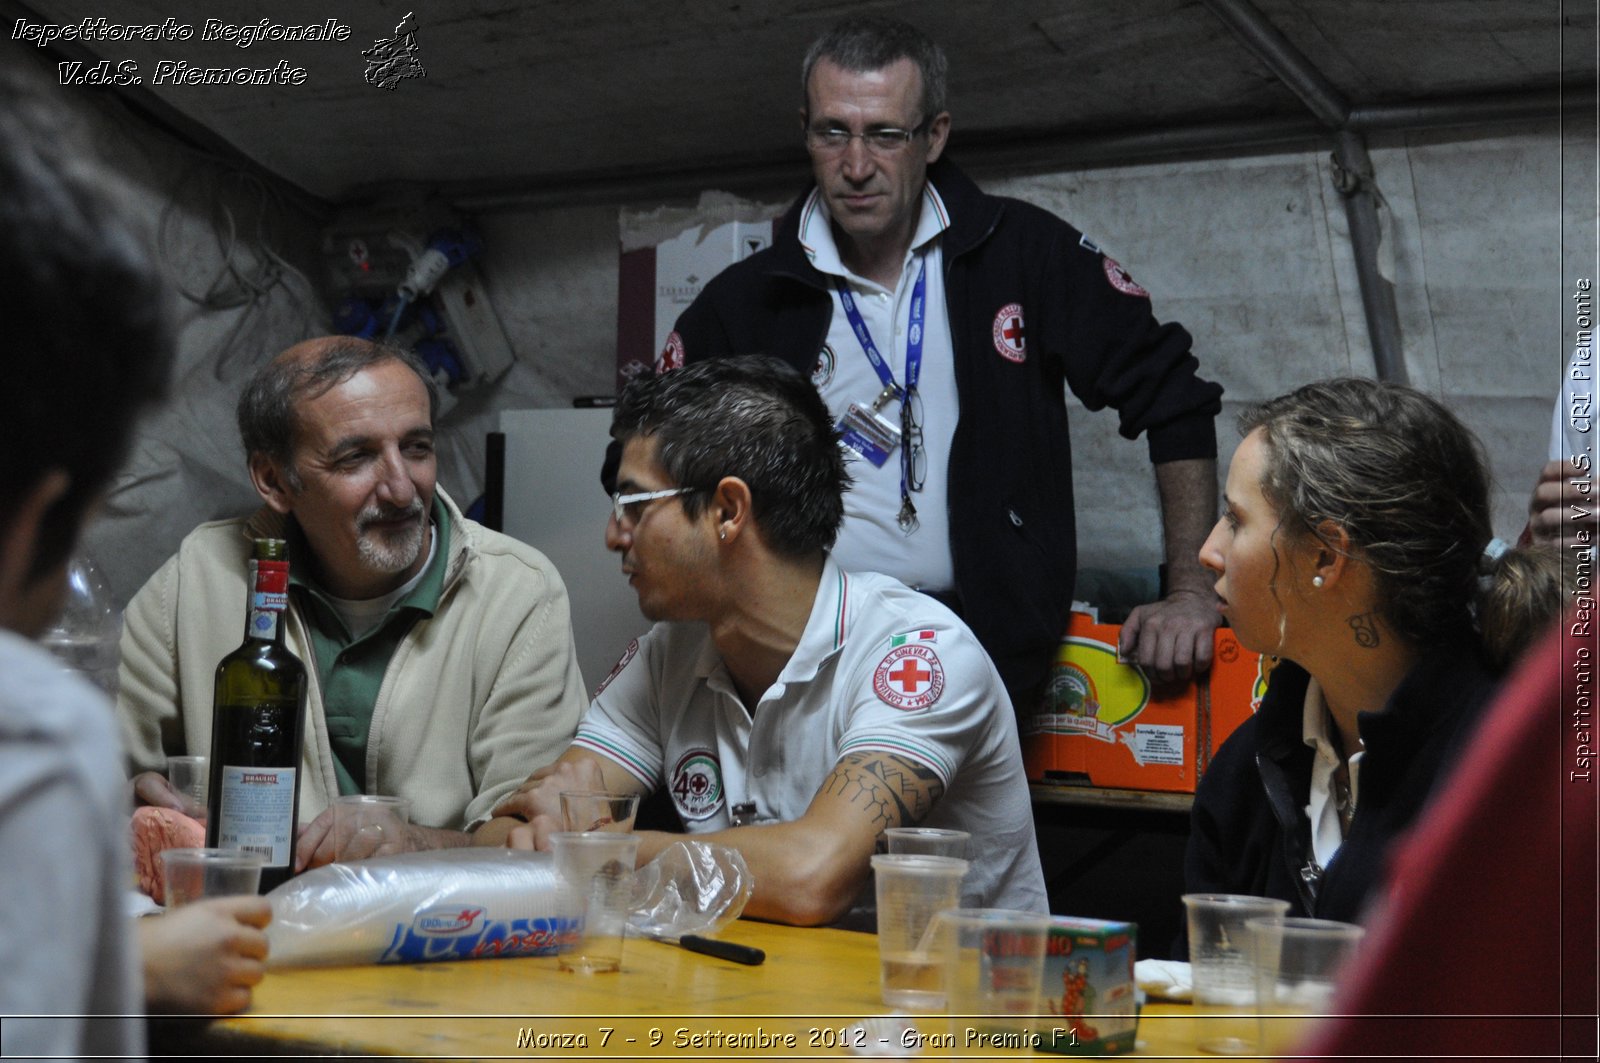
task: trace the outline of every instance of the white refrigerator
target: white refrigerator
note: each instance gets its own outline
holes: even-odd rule
[[[636,596],[622,575],[620,557],[605,549],[604,536],[611,503],[598,482],[613,413],[609,408],[502,411],[500,426],[505,438],[503,516],[504,532],[537,548],[551,559],[565,582],[571,603],[574,635],[584,682],[590,694],[610,672],[630,641],[651,626],[638,611]]]

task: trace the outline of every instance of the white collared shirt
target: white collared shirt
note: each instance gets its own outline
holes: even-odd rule
[[[1303,711],[1303,741],[1315,753],[1306,814],[1311,825],[1313,853],[1318,864],[1327,868],[1343,842],[1343,832],[1333,791],[1333,776],[1339,765],[1339,755],[1330,737],[1331,720],[1317,681],[1313,677],[1308,684]],[[1348,775],[1352,806],[1359,804],[1359,765],[1366,752],[1362,748],[1349,756]]]
[[[755,822],[792,821],[801,818],[842,755],[868,750],[889,753],[928,768],[946,789],[920,825],[969,831],[969,869],[963,888],[964,904],[1046,911],[1047,904],[1013,710],[995,667],[968,628],[942,605],[879,574],[847,574],[831,559],[826,562],[807,624],[791,658],[752,712],[741,700],[704,623],[662,622],[633,642],[595,696],[572,744],[618,763],[649,790],[667,789],[689,834],[732,828],[734,807],[751,803]],[[859,903],[872,907],[870,882]]]
[[[849,270],[843,263],[832,233],[825,199],[814,189],[800,217],[799,240],[813,266],[827,276],[843,278],[869,331],[899,385],[904,385],[911,298],[919,271],[926,266],[923,352],[919,379],[925,474],[922,490],[911,493],[919,524],[910,534],[901,529],[901,456],[898,449],[880,469],[847,450],[847,467],[855,482],[845,496],[845,520],[832,554],[846,570],[884,572],[917,589],[944,591],[954,588],[954,576],[949,542],[948,465],[958,410],[951,335],[945,295],[941,235],[949,226],[949,215],[932,184],[925,184],[921,212],[897,283],[892,291]],[[837,422],[855,402],[869,407],[884,387],[852,330],[836,289],[829,289],[834,306],[825,345],[812,377]],[[899,404],[892,402],[882,411],[889,421],[899,424]]]

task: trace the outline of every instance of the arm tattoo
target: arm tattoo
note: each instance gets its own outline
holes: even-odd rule
[[[840,759],[819,790],[823,793],[841,796],[867,813],[880,831],[890,827],[915,825],[928,813],[945,790],[937,774],[923,765],[901,757],[881,752],[848,753]]]
[[[1353,631],[1357,645],[1363,648],[1376,648],[1380,641],[1375,612],[1350,617],[1347,622]]]

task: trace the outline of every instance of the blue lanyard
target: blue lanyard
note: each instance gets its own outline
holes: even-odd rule
[[[834,282],[848,321],[864,352],[886,390],[891,391],[901,401],[901,484],[902,506],[899,523],[909,531],[916,526],[915,509],[908,490],[915,427],[912,404],[920,376],[925,306],[926,272],[926,256],[923,256],[913,290],[909,318],[905,372],[907,377],[903,387],[895,382],[892,372],[873,339],[845,281],[836,275]]]
[[[845,281],[839,277],[834,278],[847,319],[863,350],[885,388],[892,389],[902,403],[907,402],[910,394],[915,392],[920,374],[925,306],[926,266],[925,257],[913,289],[909,320],[906,362],[906,382],[903,388],[896,384],[891,370],[874,341],[866,324]]]

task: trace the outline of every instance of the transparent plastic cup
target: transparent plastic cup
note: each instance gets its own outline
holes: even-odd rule
[[[597,831],[589,832],[557,832],[551,836],[556,867],[572,907],[582,918],[582,931],[575,942],[558,953],[558,965],[564,970],[590,974],[621,970],[623,937],[632,899],[635,863],[641,836],[627,832]]]
[[[377,795],[343,795],[334,799],[332,828],[335,847],[335,859],[344,862],[409,851],[409,800],[401,797]]]
[[[203,898],[257,894],[264,860],[260,855],[233,849],[211,848],[172,848],[161,852],[165,889],[165,903],[168,908],[178,907]]]
[[[206,818],[209,787],[209,759],[205,756],[172,756],[167,758],[167,778],[171,786],[181,797],[184,803],[183,814],[203,822]]]
[[[1227,894],[1186,894],[1182,899],[1186,908],[1193,991],[1193,1007],[1198,1047],[1205,1052],[1234,1055],[1255,1053],[1258,1035],[1254,940],[1248,924],[1252,919],[1281,918],[1290,906],[1286,900]]]
[[[1353,924],[1314,918],[1257,918],[1246,924],[1253,940],[1259,1023],[1258,1051],[1274,1057],[1286,1054],[1301,1042],[1315,1018],[1330,1014],[1341,970],[1357,951],[1365,929]]]
[[[942,911],[935,917],[935,938],[942,943],[950,1029],[956,1044],[968,1044],[968,1030],[1001,1038],[993,1043],[1026,1046],[1038,1022],[1044,958],[1050,923],[1048,914],[1004,909],[966,908]]]
[[[887,851],[891,854],[915,854],[950,857],[966,859],[969,832],[950,829],[915,827],[886,829]]]
[[[889,1006],[914,1010],[936,1010],[944,1005],[943,964],[931,931],[936,913],[959,906],[961,884],[969,865],[964,859],[914,854],[877,854],[871,858],[875,881],[882,1000]]]
[[[639,795],[599,791],[562,791],[560,795],[564,830],[577,832],[594,831],[631,831],[639,803]]]

